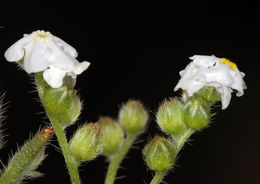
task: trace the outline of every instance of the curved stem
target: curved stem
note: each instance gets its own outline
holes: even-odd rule
[[[68,170],[70,174],[71,180],[73,184],[80,184],[80,180],[79,175],[77,164],[74,159],[71,152],[66,138],[65,133],[62,127],[62,124],[58,122],[51,119],[50,120],[52,124],[57,137],[58,141],[63,153]]]
[[[136,135],[134,134],[127,134],[126,138],[119,151],[113,155],[110,159],[110,162],[106,177],[105,184],[114,184],[116,174],[119,167],[123,159],[124,158],[136,137]]]
[[[167,173],[167,171],[157,171],[152,180],[150,183],[151,184],[159,184]]]
[[[177,157],[177,155],[184,145],[186,141],[187,141],[194,131],[193,129],[188,129],[186,130],[179,136],[174,139],[175,149],[175,154]]]

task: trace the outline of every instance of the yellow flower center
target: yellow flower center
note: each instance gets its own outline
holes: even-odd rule
[[[46,38],[48,35],[44,32],[45,33],[41,32],[36,35],[41,38]]]
[[[233,62],[226,58],[222,58],[220,59],[221,63],[229,65],[230,68],[234,70],[237,69],[237,65]]]

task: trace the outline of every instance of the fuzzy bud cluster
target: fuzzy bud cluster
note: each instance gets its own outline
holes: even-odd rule
[[[210,106],[214,104],[220,100],[220,95],[218,91],[213,87],[204,87],[196,93],[191,97],[187,97],[187,95],[184,95],[185,99],[182,100],[182,101],[175,98],[171,98],[170,100],[163,101],[165,102],[160,106],[156,116],[158,124],[162,130],[168,134],[172,135],[173,137],[177,137],[186,130],[190,128],[196,131],[202,130],[202,129],[207,127],[210,121],[211,115]]]

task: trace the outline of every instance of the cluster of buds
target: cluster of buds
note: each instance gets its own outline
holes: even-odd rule
[[[125,134],[137,134],[142,131],[143,131],[146,126],[148,118],[148,114],[141,103],[138,101],[131,100],[122,106],[119,112],[119,123],[115,119],[108,117],[102,117],[94,124],[89,123],[84,125],[76,131],[72,138],[70,142],[70,147],[73,155],[78,163],[91,160],[98,156],[99,154],[103,154],[109,158],[117,153],[121,148],[124,143],[125,139]]]

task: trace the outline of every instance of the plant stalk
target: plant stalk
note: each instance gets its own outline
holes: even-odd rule
[[[118,169],[123,159],[127,153],[134,141],[136,137],[136,134],[127,134],[126,138],[119,151],[115,153],[115,154],[111,156],[110,161],[109,167],[107,173],[105,181],[105,184],[114,184],[115,179],[117,172]]]

